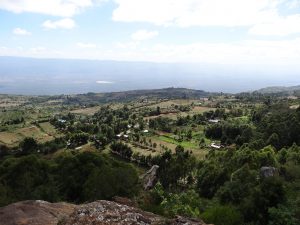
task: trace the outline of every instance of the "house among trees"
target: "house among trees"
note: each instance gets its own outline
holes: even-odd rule
[[[219,123],[221,121],[218,119],[209,119],[208,121],[211,123]]]
[[[211,143],[210,147],[217,149],[220,149],[222,146],[215,143]]]

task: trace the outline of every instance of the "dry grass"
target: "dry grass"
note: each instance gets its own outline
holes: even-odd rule
[[[41,131],[38,127],[34,126],[29,127],[23,128],[16,130],[16,132],[24,137],[31,137],[35,139],[38,142],[42,143],[53,140],[54,138],[50,135]]]
[[[10,147],[14,147],[18,145],[23,139],[27,137],[31,137],[35,139],[37,142],[42,143],[53,140],[54,138],[55,132],[56,132],[54,128],[51,124],[43,123],[42,122],[42,126],[46,128],[45,129],[44,131],[38,127],[34,126],[16,129],[17,130],[13,131],[0,132],[0,142]]]
[[[43,122],[45,123],[41,123],[38,125],[42,128],[40,129],[49,135],[54,136],[55,136],[57,132],[54,127],[53,125],[52,125],[48,122]]]
[[[177,117],[184,117],[188,115],[191,115],[200,114],[204,112],[210,111],[211,110],[215,110],[216,108],[200,106],[195,106],[191,111],[187,112],[172,112],[158,115],[145,117],[143,118],[147,120],[152,119],[159,117],[163,117],[173,119],[177,119]]]
[[[6,132],[0,132],[0,142],[10,147],[12,147],[18,145],[20,141],[24,138],[22,135],[16,133]]]
[[[160,139],[160,136],[153,136],[146,139],[149,144],[149,140],[151,139],[151,143],[156,143],[157,145],[156,149],[155,147],[155,152],[152,151],[148,148],[142,148],[131,143],[127,144],[132,148],[133,152],[137,152],[141,154],[146,156],[150,155],[152,156],[159,155],[163,154],[166,150],[163,147],[163,146],[168,148],[169,149],[174,153],[175,153],[175,149],[177,146],[177,144]],[[208,151],[207,149],[203,149],[191,147],[185,147],[185,150],[191,151],[195,157],[199,159],[203,159],[207,153]]]
[[[92,107],[86,108],[78,109],[71,111],[71,113],[78,114],[88,115],[92,115],[96,113],[98,110],[99,112],[100,106],[94,106],[96,107]]]

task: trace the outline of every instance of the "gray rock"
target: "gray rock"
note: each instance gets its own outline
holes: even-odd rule
[[[158,165],[153,165],[151,169],[146,172],[142,177],[144,190],[149,190],[153,188],[154,187],[158,180],[158,175],[157,175],[159,167]]]
[[[276,168],[274,167],[261,167],[260,172],[261,176],[265,178],[268,177],[272,177],[278,174],[278,172]]]
[[[144,211],[138,208],[125,205],[110,201],[99,200],[94,202],[80,205],[76,205],[65,203],[51,203],[43,201],[25,201],[16,203],[0,208],[0,225],[77,225],[206,225],[202,221],[178,216],[173,219],[168,219],[152,213]]]

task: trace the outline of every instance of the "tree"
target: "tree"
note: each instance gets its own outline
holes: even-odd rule
[[[273,145],[271,146],[275,147],[278,151],[280,147],[280,143],[279,136],[276,134],[278,133],[273,133],[269,138],[267,141],[268,146],[269,145]]]
[[[294,210],[290,208],[288,208],[282,205],[277,206],[279,207],[273,207],[268,209],[270,219],[268,225],[295,225],[299,224],[296,218],[295,217]]]
[[[189,151],[185,151],[183,147],[179,145],[175,150],[175,154],[172,154],[170,150],[165,151],[157,160],[157,164],[159,165],[159,179],[162,185],[165,189],[169,189],[176,188],[181,185],[186,186],[188,183],[188,178],[194,170],[196,166],[196,162],[194,157]]]
[[[229,206],[215,206],[205,211],[201,216],[206,223],[210,223],[220,225],[238,225],[243,224],[242,216],[236,208]]]
[[[127,145],[122,143],[123,142],[115,142],[113,143],[112,143],[110,147],[112,152],[113,153],[117,154],[126,159],[130,159],[133,153],[132,149]]]
[[[30,137],[26,137],[19,145],[20,151],[21,149],[22,154],[26,155],[32,153],[36,152],[38,147],[38,145],[36,141],[34,141],[36,140]]]

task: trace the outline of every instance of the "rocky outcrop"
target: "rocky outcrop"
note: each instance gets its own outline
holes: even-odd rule
[[[101,200],[87,204],[81,206],[71,214],[64,224],[65,225],[82,225],[86,224],[101,225],[105,224],[116,225],[120,225],[143,224],[143,225],[150,224],[156,224],[163,219],[162,218],[154,214],[147,212],[142,211],[142,210],[125,205],[122,205],[114,202],[106,201]]]
[[[153,165],[150,170],[147,171],[142,177],[144,190],[149,190],[153,188],[157,182],[158,180],[158,173],[157,175],[159,167],[158,165]]]
[[[274,167],[261,167],[260,172],[261,176],[265,178],[267,177],[271,177],[277,175],[278,173],[277,169]]]
[[[161,225],[165,224],[172,225],[206,225],[201,221],[181,217],[177,217],[174,219],[167,219],[152,213],[146,212],[140,209],[110,201],[101,200],[90,203],[77,206],[72,204],[62,203],[51,203],[43,201],[25,201],[16,203],[0,208],[0,225],[77,225],[152,225]]]
[[[0,208],[0,225],[56,225],[60,221],[69,216],[75,209],[76,205],[65,203],[51,203],[44,201],[37,200],[35,201],[32,200],[28,201],[24,201],[11,204],[5,207]]]

